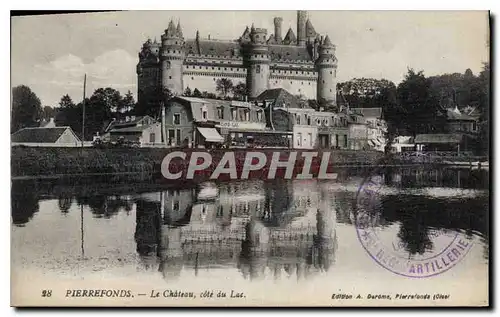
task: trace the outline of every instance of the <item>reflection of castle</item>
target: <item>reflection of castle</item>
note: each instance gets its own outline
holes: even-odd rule
[[[211,188],[181,190],[177,193],[167,191],[138,199],[136,235],[137,249],[143,260],[153,264],[150,257],[153,253],[159,257],[159,269],[167,280],[178,277],[183,267],[193,269],[196,275],[199,269],[226,266],[238,267],[244,276],[253,279],[261,277],[269,269],[275,277],[295,275],[299,278],[308,276],[313,271],[327,270],[333,261],[336,245],[335,216],[325,204],[320,204],[320,195],[309,183],[306,191],[299,182],[274,184],[261,182],[247,182],[243,183],[232,183]],[[169,215],[171,211],[175,213],[176,217]],[[181,202],[176,202],[182,196]]]

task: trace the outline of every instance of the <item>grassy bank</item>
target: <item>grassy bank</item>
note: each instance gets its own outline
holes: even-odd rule
[[[129,174],[154,175],[160,173],[162,159],[173,149],[147,148],[110,148],[106,149],[88,148],[74,148],[12,147],[11,154],[11,172],[13,177],[23,177],[38,176],[57,177],[63,175],[120,174]],[[330,160],[335,165],[373,165],[380,161],[383,156],[381,152],[365,151],[336,150],[332,152]],[[210,152],[213,158],[213,167],[217,164],[227,150],[214,150]],[[236,159],[238,165],[243,163],[247,150],[234,149]],[[275,150],[284,152],[283,160],[290,150],[259,149],[255,151],[265,152],[269,158]],[[185,151],[189,158],[189,153],[202,150],[186,149]],[[301,151],[297,151],[297,164],[301,164],[299,160]],[[177,168],[182,169],[183,165]]]

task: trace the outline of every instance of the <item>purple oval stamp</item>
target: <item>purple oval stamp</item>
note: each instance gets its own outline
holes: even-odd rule
[[[410,220],[399,224],[403,229],[396,232],[397,223],[385,224],[382,215],[382,203],[381,199],[384,182],[383,176],[371,175],[362,182],[356,196],[356,205],[352,219],[356,229],[358,238],[365,250],[376,263],[388,270],[399,275],[412,278],[421,278],[434,276],[445,272],[457,264],[468,253],[473,243],[460,233],[451,230],[433,229],[426,227],[416,218],[412,219],[410,215],[403,215]],[[411,206],[415,208],[425,208],[425,204],[421,206]],[[416,243],[408,242],[414,240],[419,241]],[[412,229],[404,229],[405,225]]]

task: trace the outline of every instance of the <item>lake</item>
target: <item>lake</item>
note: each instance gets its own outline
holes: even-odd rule
[[[447,271],[437,275],[433,290],[444,292],[463,286],[464,297],[486,294],[488,285],[489,223],[489,175],[487,171],[465,169],[381,168],[373,170],[339,169],[337,180],[277,180],[273,181],[255,180],[177,186],[160,182],[108,182],[101,180],[60,181],[56,182],[16,181],[12,182],[11,259],[13,276],[56,276],[61,279],[75,280],[112,278],[134,280],[154,288],[181,287],[188,285],[209,285],[213,288],[238,288],[257,295],[265,287],[284,293],[291,287],[313,295],[317,282],[331,284],[331,292],[354,292],[359,285],[366,284],[369,291],[380,292],[395,285],[428,292],[430,287],[419,279],[401,277],[375,261],[363,246],[357,227],[358,214],[368,215],[370,228],[402,258],[422,259],[434,256],[445,248],[440,241],[447,236],[459,237],[471,245],[470,251]],[[360,200],[367,177],[376,177],[380,182],[368,200]]]

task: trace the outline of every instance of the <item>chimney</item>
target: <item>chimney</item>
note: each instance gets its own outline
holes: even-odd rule
[[[307,18],[307,11],[297,11],[297,45],[300,46],[305,46],[306,40],[306,31],[305,27]]]
[[[276,43],[281,44],[282,42],[282,25],[283,19],[280,17],[275,17],[274,20],[274,34],[276,42]]]

